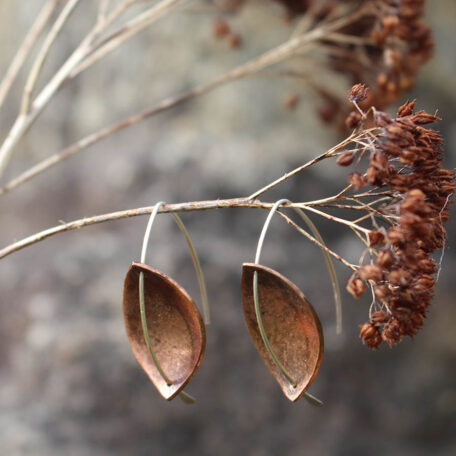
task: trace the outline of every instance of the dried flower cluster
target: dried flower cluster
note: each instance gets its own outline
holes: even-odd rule
[[[371,109],[375,127],[367,146],[339,153],[338,165],[349,166],[357,159],[357,166],[361,166],[363,156],[369,154],[367,168],[364,172],[356,171],[350,174],[349,182],[356,191],[367,186],[365,195],[381,195],[378,206],[369,205],[370,219],[373,225],[368,237],[367,247],[371,259],[370,264],[362,264],[348,281],[347,290],[356,298],[362,295],[367,286],[371,288],[373,297],[369,321],[361,326],[361,338],[370,348],[377,348],[383,340],[391,346],[401,341],[403,336],[414,336],[422,325],[433,295],[437,266],[431,256],[434,251],[445,247],[446,234],[443,224],[448,218],[448,210],[450,198],[454,191],[454,172],[441,166],[441,147],[442,139],[439,133],[424,126],[438,120],[437,116],[422,111],[414,112],[415,102],[408,102],[399,108],[396,118],[390,118],[386,113]],[[354,100],[355,94],[365,94],[361,86],[352,89],[350,99]]]
[[[324,23],[328,18],[347,16],[357,11],[363,11],[359,18],[343,29],[337,34],[322,38],[322,53],[326,55],[326,64],[329,69],[346,76],[351,84],[364,83],[370,87],[369,95],[363,103],[365,109],[372,106],[382,109],[395,102],[404,91],[409,90],[414,86],[416,75],[422,65],[432,56],[433,44],[430,28],[421,21],[425,0],[372,0],[362,1],[354,0],[342,1],[330,0],[319,2],[308,0],[279,0],[292,15],[305,13],[312,16],[315,24]],[[320,93],[326,101],[319,111],[322,118],[327,121],[341,121],[347,115],[347,106],[344,100],[321,88]]]

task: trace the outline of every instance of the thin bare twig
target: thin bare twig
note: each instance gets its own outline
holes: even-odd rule
[[[57,234],[78,229],[83,227],[121,219],[151,214],[156,205],[114,212],[81,219],[66,223],[41,231],[14,243],[0,250],[0,259],[31,245],[35,244]],[[157,213],[166,213],[189,212],[215,209],[234,208],[246,208],[271,209],[275,203],[268,202],[252,201],[247,198],[236,198],[232,199],[190,202],[171,204],[163,204]],[[357,269],[356,268],[334,252],[322,244],[288,217],[279,211],[278,213],[293,227],[310,240],[316,245],[353,270]],[[282,207],[296,208],[297,207],[307,209],[306,203],[290,203]]]
[[[124,42],[140,32],[149,26],[164,14],[172,9],[174,5],[183,0],[165,0],[152,7],[130,21],[118,30],[107,37],[100,42],[94,45],[90,52],[70,74],[67,79],[73,78],[120,46]]]
[[[9,182],[0,189],[0,195],[8,192],[65,159],[112,134],[173,107],[192,98],[211,91],[220,86],[236,80],[251,76],[265,69],[282,61],[287,58],[304,45],[321,38],[327,31],[317,28],[307,34],[290,40],[268,51],[257,58],[239,66],[207,83],[193,88],[179,95],[166,98],[153,107],[122,120],[89,135],[63,150],[42,161]],[[291,177],[302,170],[330,155],[332,151],[331,149],[315,159],[310,163],[300,167],[252,195],[252,199],[256,198],[273,186]],[[347,17],[341,24],[338,20],[338,26],[345,25]],[[348,139],[340,144],[347,144]],[[332,24],[330,28],[336,25]],[[338,144],[337,148],[342,146]]]
[[[328,158],[332,156],[338,151],[349,144],[354,141],[360,136],[364,136],[367,131],[376,130],[377,128],[372,129],[364,131],[361,134],[356,132],[352,132],[348,137],[338,144],[327,151],[304,164],[287,173],[280,178],[262,188],[251,195],[250,196],[251,199],[256,199],[264,193],[277,185],[287,180],[298,173],[324,159]],[[340,195],[344,193],[351,186],[349,186],[341,192]],[[319,200],[318,203],[319,203],[327,200]],[[331,201],[335,198],[331,197]]]
[[[0,109],[3,104],[6,97],[19,72],[33,47],[42,33],[52,14],[61,0],[48,0],[43,7],[26,36],[9,67],[0,85]]]
[[[134,2],[128,0],[118,6],[119,7],[101,23],[97,22],[95,26],[86,36],[66,61],[36,98],[26,114],[22,113],[18,116],[9,133],[0,148],[0,176],[2,175],[17,144],[37,118],[58,90],[59,90],[70,74],[91,51],[91,45],[92,41],[98,34],[121,14],[126,9]],[[175,2],[179,0],[163,0],[163,3]],[[69,0],[73,2],[78,0]]]
[[[339,255],[321,243],[314,237],[296,223],[289,217],[280,211],[276,212],[290,225],[316,245],[342,263],[346,266],[350,268],[351,270],[356,271],[357,269],[355,266],[348,262]],[[1,256],[1,250],[0,253]]]
[[[288,58],[305,45],[321,39],[325,34],[339,29],[356,20],[365,13],[366,9],[362,8],[347,17],[340,18],[329,24],[315,29],[301,36],[295,37],[265,53],[256,59],[238,67],[205,85],[196,87],[192,93],[186,92],[182,97],[176,97],[172,103],[168,103],[169,99],[159,103],[167,107],[154,108],[134,116],[135,122],[130,122],[126,119],[120,123],[134,123],[152,115],[200,93],[206,92],[225,83],[254,74],[269,66],[280,63]],[[87,47],[94,33],[99,31],[99,24],[95,29],[73,53],[47,86],[43,90],[34,102],[30,113],[26,116],[19,116],[0,149],[0,176],[5,168],[12,152],[17,143],[64,81],[89,53]],[[163,0],[168,3],[175,0]],[[119,131],[114,126],[113,131]],[[57,162],[51,159],[52,164]]]
[[[69,0],[61,12],[48,34],[35,60],[27,80],[26,83],[21,104],[21,115],[26,116],[30,108],[30,102],[33,91],[41,70],[44,64],[52,46],[67,21],[78,4],[80,0]]]
[[[5,257],[17,251],[48,238],[56,234],[81,228],[83,227],[115,220],[151,214],[155,206],[148,206],[139,208],[124,210],[85,218],[71,222],[62,224],[42,231],[16,242],[0,250],[0,259]],[[265,203],[258,201],[253,202],[245,198],[237,198],[233,199],[217,200],[191,202],[172,204],[163,204],[160,208],[159,213],[186,212],[238,207],[267,209],[271,209],[274,203]],[[291,203],[288,207],[295,207]]]

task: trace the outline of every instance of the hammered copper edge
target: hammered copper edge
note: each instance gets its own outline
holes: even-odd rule
[[[133,262],[125,277],[123,296],[123,307],[124,321],[127,334],[133,353],[138,363],[146,373],[154,385],[166,400],[170,400],[177,396],[192,378],[201,363],[205,348],[206,340],[205,328],[199,311],[192,299],[184,289],[172,279],[163,273],[146,265]],[[139,272],[144,272],[144,284],[147,320],[152,347],[164,372],[173,382],[169,387],[158,371],[149,352],[145,341],[141,323],[139,300]]]
[[[324,348],[324,343],[322,327],[317,314],[300,289],[288,279],[274,270],[261,265],[250,263],[244,263],[241,282],[242,300],[245,319],[248,330],[255,346],[270,372],[279,384],[287,398],[292,401],[298,400],[310,385],[317,375],[322,359]],[[263,324],[270,343],[274,352],[281,363],[298,385],[294,388],[274,363],[264,344],[259,330],[254,308],[253,291],[253,279],[254,271],[258,271],[258,292]]]

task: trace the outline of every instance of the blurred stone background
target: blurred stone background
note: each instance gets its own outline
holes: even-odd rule
[[[240,209],[189,214],[183,217],[197,247],[206,276],[213,315],[204,361],[187,390],[199,399],[195,406],[163,401],[133,359],[124,330],[121,309],[122,281],[131,261],[138,259],[146,218],[123,220],[57,236],[0,260],[0,454],[48,456],[125,455],[287,455],[456,455],[456,314],[454,310],[455,220],[448,225],[449,243],[434,303],[425,325],[414,341],[407,340],[391,350],[368,351],[358,339],[358,325],[367,318],[368,301],[355,302],[343,291],[344,333],[336,337],[331,290],[320,252],[278,219],[271,224],[262,260],[301,286],[323,320],[326,348],[321,370],[310,391],[325,401],[325,408],[314,409],[303,400],[292,405],[284,398],[253,347],[243,321],[239,286],[242,261],[252,261],[265,213]],[[79,154],[0,199],[1,246],[48,227],[85,216],[165,201],[174,202],[246,195],[336,143],[340,137],[314,115],[315,101],[304,93],[296,112],[284,110],[282,99],[300,88],[294,81],[264,80],[240,81],[129,129]],[[237,52],[212,38],[213,14],[206,12],[174,13],[63,88],[17,150],[6,177],[10,177],[90,132],[169,95],[208,80],[283,40],[291,30],[282,20],[280,8],[256,2],[230,21],[243,38],[244,46]],[[451,0],[439,0],[437,8],[429,2],[428,19],[435,29],[436,55],[421,74],[415,92],[419,108],[441,112],[447,167],[455,167],[456,126],[455,37],[456,4]],[[149,263],[171,275],[199,299],[190,257],[171,217],[159,217],[152,233]],[[4,71],[43,1],[3,0],[0,4],[0,74]],[[268,198],[306,200],[333,194],[345,181],[345,175],[332,164],[303,174],[272,192]],[[43,82],[92,23],[95,2],[82,2],[54,50],[44,73]],[[360,249],[347,232],[318,219],[323,235],[333,249],[355,260]],[[3,135],[16,114],[22,79],[16,84],[0,119],[0,130]],[[342,287],[349,272],[339,267]]]

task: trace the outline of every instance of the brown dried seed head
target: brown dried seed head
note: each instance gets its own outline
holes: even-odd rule
[[[365,286],[363,281],[355,274],[353,274],[350,278],[349,280],[346,288],[349,293],[355,298],[359,298],[365,290]]]
[[[379,252],[377,259],[377,262],[379,266],[385,269],[389,269],[394,263],[394,257],[392,253],[389,249],[381,249]]]
[[[412,198],[415,198],[421,201],[424,201],[425,199],[425,194],[419,189],[413,189],[409,191],[408,196]]]
[[[214,37],[219,39],[224,37],[230,33],[230,28],[228,24],[225,20],[221,19],[218,19],[213,22],[213,33]]]
[[[231,33],[228,38],[228,44],[231,49],[236,49],[240,48],[241,44],[242,44],[242,40],[240,36],[236,34],[232,33]]]
[[[423,324],[425,316],[421,313],[417,312],[414,312],[411,316],[411,320],[414,326],[417,328],[421,327]]]
[[[354,159],[355,155],[352,151],[347,150],[347,151],[342,152],[339,156],[336,161],[339,166],[347,166],[351,165]]]
[[[367,184],[367,182],[365,178],[361,173],[357,172],[354,172],[349,175],[348,182],[352,185],[355,190],[358,190],[363,187]]]
[[[400,228],[390,228],[387,233],[387,236],[390,243],[394,245],[402,243],[404,240],[404,234]]]
[[[432,123],[438,120],[440,120],[440,118],[435,115],[429,114],[422,110],[417,113],[411,116],[411,120],[416,124],[419,125],[423,125]]]
[[[355,84],[351,89],[348,97],[350,102],[358,103],[363,101],[367,98],[368,92],[368,91],[367,87],[363,84]]]
[[[380,267],[376,265],[372,264],[368,264],[370,265],[365,265],[360,268],[358,272],[360,277],[364,280],[366,281],[371,280],[375,282],[380,282],[383,278],[383,273]]]
[[[387,168],[388,162],[387,158],[384,153],[378,150],[374,150],[370,155],[369,161],[371,165],[379,169],[383,170]]]
[[[367,168],[366,173],[366,178],[369,184],[379,187],[383,185],[382,177],[382,173],[376,167],[372,166],[371,166]]]
[[[388,278],[389,282],[394,285],[402,286],[406,286],[411,283],[412,279],[412,274],[404,269],[398,269],[390,272]]]
[[[384,242],[384,236],[382,232],[371,230],[368,235],[369,239],[369,245],[370,247],[374,246],[378,244],[383,244]]]
[[[356,111],[352,111],[347,117],[345,121],[345,124],[348,129],[353,129],[357,127],[358,127],[362,118],[360,113]]]
[[[383,302],[387,300],[391,296],[391,292],[387,285],[377,285],[375,288],[375,294],[378,299]]]
[[[289,94],[285,97],[284,102],[284,104],[286,108],[290,110],[290,111],[295,110],[299,103],[300,99],[299,95],[295,94]]]
[[[382,23],[383,27],[389,31],[393,30],[399,23],[399,19],[398,16],[394,15],[387,15],[382,18]]]
[[[399,320],[405,320],[409,319],[412,313],[412,311],[410,308],[402,307],[398,307],[394,309],[394,317],[398,319]]]
[[[375,349],[379,346],[382,341],[382,338],[380,332],[377,327],[376,327],[371,323],[366,323],[360,326],[360,336],[365,344],[370,348]]]
[[[362,325],[360,325],[360,337],[364,339],[372,337],[377,331],[376,327],[370,323],[365,323]]]
[[[402,336],[401,334],[399,322],[393,317],[384,327],[383,331],[381,335],[382,339],[391,347],[402,340]]]
[[[423,272],[427,274],[433,274],[435,273],[437,268],[435,264],[431,259],[427,258],[428,259],[423,259],[418,262],[418,269],[422,272]]]
[[[403,117],[411,115],[413,112],[415,104],[415,100],[411,101],[409,101],[405,102],[402,106],[399,107],[397,113],[398,117]]]
[[[371,318],[371,322],[375,325],[383,325],[387,323],[390,320],[391,316],[389,313],[382,311],[378,311],[374,313],[373,313]]]

